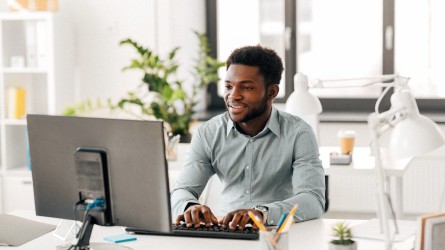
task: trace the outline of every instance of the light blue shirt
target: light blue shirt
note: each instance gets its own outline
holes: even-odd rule
[[[263,205],[269,207],[269,217],[267,222],[270,226],[277,224],[282,214],[290,211],[295,204],[299,205],[295,217],[296,221],[303,221],[320,217],[324,213],[325,195],[324,171],[320,160],[318,147],[314,133],[309,125],[299,118],[273,108],[270,117],[263,130],[253,137],[238,132],[227,112],[217,116],[206,122],[199,127],[193,137],[187,159],[184,166],[176,180],[175,186],[171,193],[172,213],[176,216],[183,213],[186,206],[189,202],[198,203],[198,199],[211,176],[217,174],[222,184],[222,213],[226,213],[243,208],[251,208],[256,205]]]

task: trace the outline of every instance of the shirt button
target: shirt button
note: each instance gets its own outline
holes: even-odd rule
[[[246,168],[248,171],[250,168],[250,166],[247,165]]]
[[[255,140],[251,139],[248,141],[252,142]]]
[[[249,190],[247,190],[246,192],[248,195],[249,191]]]

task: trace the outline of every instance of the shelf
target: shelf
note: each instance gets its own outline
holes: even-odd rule
[[[6,119],[2,121],[4,125],[15,125],[26,126],[27,122],[26,124],[26,119]]]
[[[6,74],[44,74],[48,73],[48,71],[47,69],[39,68],[26,68],[28,67],[19,68],[5,67],[7,68],[2,68],[1,71],[2,72]]]
[[[47,11],[31,12],[27,11],[23,11],[21,12],[13,12],[1,13],[0,15],[0,19],[7,21],[15,21],[34,20],[45,20],[51,17],[52,16],[52,12]]]
[[[22,12],[0,13],[0,147],[1,164],[0,171],[2,186],[0,190],[0,213],[13,209],[24,209],[32,207],[24,203],[32,201],[32,173],[28,166],[30,152],[27,135],[27,122],[25,118],[17,119],[8,119],[10,112],[7,108],[7,103],[13,107],[24,97],[9,91],[10,88],[24,88],[26,113],[41,114],[49,114],[56,113],[56,108],[66,106],[74,101],[74,75],[72,71],[73,65],[73,36],[70,22],[63,17],[53,12]],[[20,62],[15,62],[15,56],[23,58],[26,63]],[[55,40],[58,46],[56,51]]]
[[[4,170],[3,173],[6,176],[23,176],[27,177],[32,175],[31,171],[29,170],[28,166],[21,166],[16,168],[8,169]]]

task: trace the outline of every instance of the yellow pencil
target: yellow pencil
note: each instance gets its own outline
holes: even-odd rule
[[[298,204],[296,204],[291,210],[284,221],[284,222],[277,231],[275,235],[273,240],[277,243],[280,237],[281,232],[286,229],[286,231],[289,227],[288,224],[291,224],[293,219],[293,215],[294,215],[298,207]]]
[[[273,239],[268,235],[267,236],[267,231],[263,224],[260,222],[258,220],[253,213],[254,212],[248,211],[248,214],[251,219],[254,223],[261,231],[265,232],[267,237],[269,241],[274,247],[276,249],[281,249],[277,244],[275,240]]]
[[[265,232],[267,231],[263,224],[257,220],[257,219],[253,213],[254,212],[248,211],[248,214],[251,219],[254,223],[260,230]]]
[[[296,204],[291,210],[287,216],[284,222],[278,230],[277,233],[279,233],[285,229],[287,224],[289,223],[293,223],[290,221],[293,219],[293,215],[294,215],[298,207],[298,204]]]

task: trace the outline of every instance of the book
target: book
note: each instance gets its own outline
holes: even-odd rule
[[[6,117],[9,119],[21,119],[25,117],[26,113],[26,91],[24,88],[14,87],[9,87],[6,92],[6,111],[7,109]]]
[[[440,213],[428,214],[420,216],[417,218],[418,224],[416,239],[416,245],[415,249],[418,250],[430,250],[431,243],[432,239],[432,226],[437,222],[444,222],[445,220],[445,213],[444,212]]]

